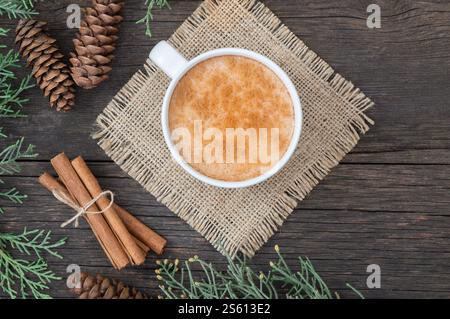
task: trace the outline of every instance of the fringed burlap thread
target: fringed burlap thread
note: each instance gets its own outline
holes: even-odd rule
[[[237,47],[252,50],[267,56],[283,68],[296,86],[301,98],[304,115],[303,133],[297,151],[286,167],[274,177],[262,184],[246,189],[227,190],[209,186],[195,180],[182,170],[173,160],[163,138],[160,121],[161,104],[170,80],[148,60],[142,71],[136,73],[97,119],[99,129],[94,136],[107,154],[125,171],[171,210],[200,233],[223,253],[233,256],[240,252],[250,257],[275,233],[299,203],[342,159],[358,142],[361,134],[367,132],[372,121],[363,113],[372,106],[373,102],[351,83],[338,74],[324,61],[312,51],[296,36],[263,4],[253,0],[206,0],[181,26],[169,40],[173,46],[189,59],[207,51],[223,47]]]

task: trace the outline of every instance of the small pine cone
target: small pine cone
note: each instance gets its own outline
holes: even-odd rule
[[[80,273],[80,288],[75,288],[71,290],[77,295],[79,299],[148,299],[147,295],[132,287],[127,286],[121,282],[111,280],[100,275],[92,276],[86,273]],[[68,282],[72,283],[75,287],[76,281],[76,275],[75,273],[69,276]]]
[[[91,89],[96,87],[108,78],[108,74],[112,69],[110,65],[112,60],[118,38],[118,27],[123,18],[120,14],[123,7],[123,0],[92,0],[93,6],[86,9],[84,21],[81,24],[77,38],[73,40],[75,52],[71,54],[70,61],[72,65],[71,70],[73,78],[77,85],[86,89]]]
[[[60,111],[69,111],[75,103],[75,92],[74,83],[71,77],[69,68],[63,61],[64,56],[59,50],[56,44],[56,40],[52,38],[46,33],[47,23],[42,21],[33,20],[20,20],[16,29],[16,37],[15,41],[19,46],[19,51],[26,60],[27,66],[32,68],[32,75],[36,78],[38,86],[50,100],[50,105]]]

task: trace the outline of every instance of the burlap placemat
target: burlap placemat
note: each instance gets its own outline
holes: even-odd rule
[[[189,59],[209,50],[224,47],[238,47],[255,51],[269,57],[286,71],[298,89],[304,113],[304,128],[297,152],[288,164],[279,174],[262,184],[247,189],[229,190],[212,187],[195,180],[173,161],[163,138],[160,121],[161,104],[170,79],[148,60],[142,71],[138,72],[118,94],[97,119],[100,128],[94,136],[101,147],[120,167],[165,205],[210,241],[216,248],[233,256],[240,252],[251,257],[273,235],[298,204],[358,142],[360,133],[365,133],[373,122],[363,113],[374,104],[351,83],[338,74],[281,23],[277,17],[261,3],[251,0],[206,0],[181,26],[170,38],[170,43]]]

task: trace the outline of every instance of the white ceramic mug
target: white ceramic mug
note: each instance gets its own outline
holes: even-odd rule
[[[172,79],[164,97],[162,109],[162,128],[164,137],[167,145],[172,155],[178,164],[193,177],[207,184],[223,188],[240,188],[249,187],[265,181],[280,171],[286,164],[295,152],[301,135],[303,115],[299,96],[293,83],[284,71],[276,64],[268,58],[252,51],[236,48],[225,48],[209,51],[200,55],[189,61],[186,59],[174,48],[167,41],[161,41],[151,51],[149,57],[158,67]],[[263,64],[274,72],[282,81],[288,90],[291,97],[294,110],[295,122],[294,131],[291,142],[286,152],[276,164],[269,170],[258,177],[243,181],[235,182],[224,181],[211,178],[200,173],[187,163],[180,154],[172,140],[169,124],[169,110],[171,98],[175,88],[180,80],[188,71],[199,63],[214,57],[231,55],[240,56],[250,58]]]

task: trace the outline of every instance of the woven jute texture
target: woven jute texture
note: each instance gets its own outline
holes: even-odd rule
[[[297,151],[286,167],[274,177],[262,184],[246,189],[219,189],[196,181],[173,161],[162,134],[160,115],[163,98],[170,79],[148,60],[145,65],[116,96],[97,119],[99,129],[94,135],[102,149],[126,172],[165,205],[205,237],[220,251],[233,257],[240,252],[251,257],[277,230],[298,204],[357,143],[361,134],[366,132],[373,122],[363,113],[373,105],[372,101],[351,83],[338,74],[299,39],[263,4],[253,0],[206,0],[180,27],[169,39],[170,43],[189,59],[209,50],[225,47],[237,47],[255,51],[268,57],[281,66],[295,84],[301,98],[304,115],[303,132]]]

